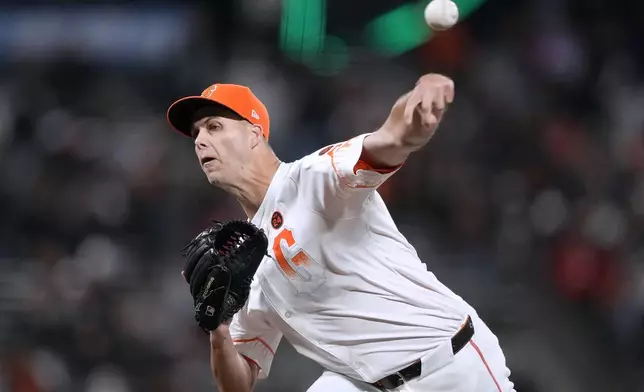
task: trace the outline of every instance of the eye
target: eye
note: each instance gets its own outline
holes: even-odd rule
[[[222,128],[220,123],[218,122],[209,122],[206,127],[209,132],[217,131],[221,129]]]

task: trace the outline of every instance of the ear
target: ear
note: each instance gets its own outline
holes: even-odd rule
[[[251,139],[251,148],[254,148],[261,143],[262,139],[264,138],[263,133],[262,127],[259,125],[252,124],[251,127],[252,136]]]

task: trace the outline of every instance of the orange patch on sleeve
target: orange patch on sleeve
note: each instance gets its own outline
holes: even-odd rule
[[[392,172],[400,168],[402,164],[397,165],[393,167],[377,167],[373,163],[375,159],[363,148],[360,158],[356,164],[353,169],[354,174],[357,174],[357,171],[360,170],[374,171],[381,174],[387,174]]]

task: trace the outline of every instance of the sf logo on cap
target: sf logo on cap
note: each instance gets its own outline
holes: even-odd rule
[[[207,95],[205,96],[209,97],[216,91],[217,87],[216,85],[211,88],[207,90]]]

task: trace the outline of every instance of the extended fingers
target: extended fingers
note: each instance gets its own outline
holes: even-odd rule
[[[453,101],[455,97],[455,88],[454,83],[451,79],[447,79],[445,83],[443,90],[444,96],[447,103],[447,104],[451,104]]]
[[[418,105],[422,102],[423,98],[423,92],[421,88],[416,87],[407,101],[404,112],[404,117],[405,124],[410,125],[413,123],[414,114]]]
[[[437,83],[429,86],[426,88],[420,108],[422,119],[422,123],[425,125],[434,125],[440,121],[448,105],[453,102],[454,96],[454,83],[449,79],[444,79]]]
[[[431,126],[437,122],[437,117],[435,113],[435,109],[440,106],[444,106],[444,100],[442,100],[441,95],[436,89],[428,89],[423,92],[423,97],[421,102],[417,108],[420,119],[420,123],[424,126]]]

